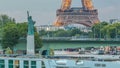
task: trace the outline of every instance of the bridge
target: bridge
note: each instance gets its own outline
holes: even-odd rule
[[[44,38],[46,37],[42,38],[43,39],[43,43],[44,45],[43,49],[47,48],[60,49],[69,48],[73,48],[88,47],[93,47],[108,46],[120,46],[120,39],[113,39],[107,38],[109,39],[104,39],[100,38],[102,39],[96,38],[81,38],[67,37],[50,37],[46,38],[48,37]]]
[[[81,40],[88,41],[120,41],[120,38],[87,38],[75,37],[41,37],[43,41],[44,40],[76,40],[83,41]]]
[[[101,39],[97,38],[82,38],[68,37],[42,37],[43,45],[43,46],[41,50],[48,49],[49,48],[54,49],[58,49],[73,48],[88,47],[93,47],[108,46],[120,46],[120,38],[114,39],[109,39],[111,38],[106,39],[102,39],[101,37]],[[21,50],[26,50],[26,39],[22,39],[22,41],[21,39],[17,45],[16,44],[16,49]],[[0,45],[0,49],[3,49],[1,47]],[[0,43],[1,45],[1,41]]]

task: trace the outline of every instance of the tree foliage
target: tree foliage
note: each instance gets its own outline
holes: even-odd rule
[[[92,27],[93,37],[98,38],[102,37],[101,38],[104,36],[104,33],[102,33],[102,28],[105,28],[103,27],[109,24],[106,22],[99,22],[101,23],[97,23]]]
[[[0,25],[4,24],[2,25],[9,23],[13,22],[12,23],[14,22],[15,24],[15,19],[8,16],[4,14],[3,14],[1,15],[0,16]]]
[[[103,22],[95,24],[92,28],[93,35],[95,35],[95,38],[118,38],[116,37],[120,36],[120,23],[109,24],[106,22]],[[100,37],[100,35],[101,35],[101,36]]]
[[[28,27],[27,22],[22,22],[24,23],[17,23],[17,26],[19,30],[20,37],[25,38],[27,37],[27,32],[28,28],[26,27]]]
[[[80,34],[82,34],[81,30],[77,28],[74,28],[69,30],[59,29],[55,31],[47,31],[43,30],[39,31],[39,35],[43,37],[49,37],[47,36],[52,37],[69,37],[76,36],[80,36]]]
[[[20,37],[19,35],[19,31],[15,23],[8,23],[4,26],[3,31],[4,31],[2,35],[3,35],[2,38],[2,47],[4,48],[11,47],[9,48],[13,49],[13,47],[17,44]]]
[[[35,34],[35,48],[36,50],[42,47],[43,46],[42,41],[40,38],[38,33],[36,31]]]
[[[61,30],[56,31],[54,35],[56,37],[70,37],[70,32],[65,30],[59,29]]]
[[[2,34],[3,29],[2,28],[6,25],[4,24],[11,23],[15,23],[15,19],[8,16],[4,14],[0,15],[0,36],[1,38]]]

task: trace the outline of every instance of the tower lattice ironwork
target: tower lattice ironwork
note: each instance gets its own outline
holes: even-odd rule
[[[60,9],[57,10],[56,15],[56,21],[54,23],[55,26],[63,26],[76,23],[78,24],[82,24],[86,26],[89,26],[90,27],[96,23],[100,22],[99,21],[98,17],[98,13],[97,9],[94,9],[94,7],[92,3],[92,0],[81,0],[82,4],[82,7],[71,7],[72,0],[62,0],[62,4]]]

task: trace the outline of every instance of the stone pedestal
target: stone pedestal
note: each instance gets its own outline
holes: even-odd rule
[[[28,35],[27,38],[27,55],[35,55],[35,48],[34,39],[34,35]]]

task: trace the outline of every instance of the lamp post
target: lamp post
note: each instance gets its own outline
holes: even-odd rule
[[[49,40],[49,31],[50,29],[48,24],[47,31],[47,36]]]
[[[3,20],[1,16],[1,46],[2,44],[2,38],[3,34],[2,36],[3,32]]]
[[[117,41],[117,28],[115,30],[115,35],[116,33],[115,37]]]
[[[49,42],[48,40],[47,52],[47,57],[48,57],[50,53]],[[47,35],[49,41],[49,32],[50,28],[48,24],[47,31]]]
[[[93,29],[94,31],[94,41],[95,39],[95,28]]]
[[[101,22],[100,24],[100,41],[101,39]]]

